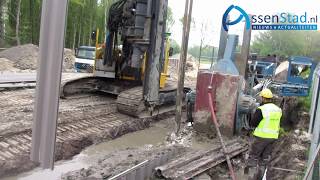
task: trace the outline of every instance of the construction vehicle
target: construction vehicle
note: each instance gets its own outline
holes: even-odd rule
[[[175,105],[176,88],[174,84],[167,82],[168,61],[170,49],[169,38],[169,34],[165,33],[166,25],[166,13],[168,4],[167,0],[120,0],[111,5],[107,22],[108,33],[107,33],[104,46],[98,46],[99,30],[97,30],[92,38],[96,40],[96,57],[94,62],[93,75],[85,78],[76,79],[63,83],[61,96],[82,92],[94,92],[98,91],[105,92],[117,95],[117,109],[121,112],[132,116],[139,117],[146,115],[156,115],[152,112],[160,113],[169,109],[167,105]]]
[[[75,58],[76,56],[74,65],[76,72],[92,72],[93,70],[94,63],[96,51],[95,47],[87,46],[80,46],[80,47],[76,49]]]
[[[278,65],[277,58],[274,54],[274,56],[267,55],[269,56],[263,57],[259,56],[256,54],[252,54],[250,55],[250,59],[248,62],[248,67],[247,71],[250,77],[254,76],[256,78],[255,81],[256,82],[260,80],[268,78],[273,76],[275,72],[275,70]]]
[[[288,60],[281,63],[277,62],[276,57],[272,60],[263,58],[254,60],[249,63],[249,83],[254,92],[261,90],[261,88],[268,88],[272,89],[274,93],[281,97],[298,96],[308,96],[311,87],[314,71],[316,67],[315,61],[311,58],[299,56],[293,56],[288,58]]]
[[[308,96],[312,84],[313,76],[315,69],[317,64],[316,63],[312,58],[299,56],[293,56],[288,59],[288,62],[283,64],[286,65],[287,63],[287,69],[285,72],[286,75],[284,81],[277,81],[277,75],[281,73],[282,72],[278,72],[278,67],[276,70],[275,75],[274,82],[272,83],[270,88],[274,89],[275,92],[277,92],[279,96]]]

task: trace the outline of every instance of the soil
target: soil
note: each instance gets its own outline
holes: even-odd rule
[[[94,165],[86,169],[71,172],[64,175],[62,179],[100,179],[110,177],[146,160],[146,156],[151,159],[157,157],[159,153],[172,150],[172,148],[181,150],[182,153],[188,150],[190,146],[194,146],[194,141],[199,142],[204,142],[209,144],[218,143],[217,139],[210,139],[189,129],[182,129],[181,133],[177,136],[169,135],[165,142],[155,146],[144,146],[140,148],[129,148],[113,152],[100,158]],[[306,167],[307,153],[307,149],[309,145],[309,135],[305,132],[308,125],[309,116],[305,112],[298,112],[299,123],[291,128],[295,130],[285,132],[275,145],[274,154],[272,164],[273,167],[292,169],[302,173]],[[0,108],[5,116],[0,119],[1,123],[0,130],[1,136],[5,137],[13,132],[19,132],[30,129],[31,125],[33,106],[33,100],[34,89],[24,89],[26,90],[9,91],[1,92],[0,100],[3,98],[1,106],[7,108]],[[80,96],[74,96],[66,100],[61,100],[59,116],[59,124],[62,124],[85,118],[89,118],[94,115],[116,111],[115,107],[111,104],[115,102],[111,97],[107,97],[98,95],[82,95]],[[99,137],[95,136],[84,137],[63,143],[57,144],[58,159],[66,159],[78,153],[85,147],[94,143],[101,142],[111,137],[99,134]],[[206,172],[212,179],[229,179],[228,168],[224,162],[218,166]],[[300,174],[275,170],[271,169],[271,179],[295,179]],[[233,164],[239,173],[243,170],[245,159],[243,155],[232,159]],[[37,165],[29,162],[27,156],[22,156],[19,162],[25,162],[24,170]],[[173,120],[172,114],[165,118]],[[125,133],[121,133],[110,138],[114,138]],[[7,102],[3,99],[9,99]],[[127,127],[122,129],[131,129]]]
[[[298,123],[293,126],[291,126],[291,130],[286,131],[282,133],[280,137],[273,146],[274,148],[272,155],[271,167],[275,167],[270,169],[268,169],[269,173],[268,180],[277,180],[281,179],[285,180],[302,179],[305,171],[307,167],[308,153],[308,149],[310,145],[310,141],[311,137],[307,132],[309,118],[308,113],[299,111],[297,119],[299,119]],[[218,180],[226,180],[230,179],[227,164],[223,163],[206,173],[213,179]],[[243,178],[247,178],[243,173],[244,168],[248,153],[233,159],[232,160],[236,173],[236,176],[241,179]],[[291,172],[278,170],[274,168],[279,168],[293,170],[297,172]],[[249,137],[243,137],[247,139]]]
[[[178,151],[179,154],[187,152],[187,148],[182,146],[167,146],[159,145],[157,146],[147,146],[140,148],[130,148],[123,150],[114,152],[103,157],[93,166],[87,169],[83,169],[76,171],[68,173],[62,176],[62,180],[68,180],[89,179],[106,179],[116,175],[146,160],[151,160],[155,159],[159,157],[163,154],[172,151]]]
[[[14,67],[14,63],[11,61],[5,58],[0,58],[1,65],[0,68],[0,72],[6,73],[7,72],[17,72],[20,70]]]
[[[0,60],[1,64],[6,61],[1,58],[4,58],[11,61],[13,65],[14,66],[7,66],[7,68],[4,68],[0,69],[0,71],[8,71],[19,72],[19,70],[26,70],[33,71],[37,69],[37,63],[39,54],[39,50],[38,46],[31,44],[26,44],[20,46],[12,47],[0,52]],[[73,66],[75,58],[73,54],[73,51],[69,49],[64,49],[63,70],[65,72],[69,72],[73,71]]]
[[[0,114],[2,115],[0,118],[0,136],[4,136],[9,133],[10,134],[20,132],[31,129],[33,117],[34,99],[35,89],[21,89],[23,90],[10,91],[6,91],[0,92]],[[108,112],[116,112],[115,103],[115,99],[106,96],[92,95],[81,95],[77,96],[74,96],[70,98],[60,100],[59,115],[59,123],[65,123],[76,120],[82,117],[88,117],[95,114],[102,114]]]
[[[182,153],[187,151],[194,142],[192,138],[196,137],[196,141],[214,143],[218,143],[216,139],[211,140],[199,134],[184,128],[178,136],[169,135],[166,141],[156,146],[147,146],[139,148],[129,148],[117,151],[104,156],[91,167],[68,173],[62,179],[98,179],[110,177],[131,167],[141,162],[147,158],[151,159],[155,158],[162,152],[178,149]],[[289,99],[288,104],[290,111],[287,116],[291,123],[289,127],[276,143],[274,148],[272,166],[275,167],[295,170],[302,173],[306,169],[307,151],[309,146],[310,136],[305,132],[307,131],[309,118],[307,114],[290,107],[296,107],[295,101]],[[31,129],[34,97],[35,89],[22,89],[14,91],[4,91],[0,92],[0,125],[0,140],[18,133],[29,132]],[[60,125],[77,122],[80,119],[96,119],[98,115],[102,115],[116,112],[115,101],[113,97],[89,94],[74,96],[60,101],[59,120]],[[84,147],[110,139],[118,137],[126,133],[146,128],[149,124],[149,121],[138,122],[134,119],[123,115],[117,114],[121,119],[130,123],[126,124],[119,129],[106,132],[102,134],[97,133],[87,137],[75,138],[57,144],[57,159],[67,159],[80,152]],[[0,71],[18,72],[22,70],[35,70],[38,56],[38,47],[34,45],[29,44],[8,49],[4,51],[0,52],[0,61],[3,65]],[[0,162],[0,167],[9,169],[8,172],[19,171],[24,171],[37,165],[29,161],[28,153],[24,153],[21,157],[16,157],[15,161]],[[197,66],[196,61],[188,58],[186,76],[186,84],[195,84],[197,72]],[[213,179],[228,179],[228,170],[226,164],[224,163],[207,172]],[[299,174],[271,169],[271,180],[282,179],[288,180],[298,178]],[[72,70],[74,57],[72,50],[65,50],[64,67],[65,71]],[[244,166],[245,159],[244,156],[240,156],[231,160],[239,172]],[[177,80],[177,66],[169,65],[170,78]],[[17,164],[24,164],[19,168],[11,168],[19,165]],[[172,113],[171,116],[161,118],[173,118]]]
[[[164,154],[169,151],[178,151],[176,158],[194,149],[198,150],[207,149],[220,145],[218,139],[210,139],[197,133],[191,128],[183,127],[178,135],[173,134],[168,134],[164,141],[155,146],[149,145],[145,145],[139,148],[127,148],[122,150],[118,150],[114,151],[107,155],[105,155],[97,160],[93,165],[88,168],[85,168],[67,173],[62,176],[62,179],[66,180],[85,179],[104,179],[109,178],[118,174],[146,160],[151,160],[156,159],[159,155]],[[228,177],[227,169],[225,169],[226,164],[221,164],[208,172],[206,172],[214,177],[219,169],[226,170],[223,174],[227,174]],[[165,124],[172,129],[174,117],[171,116],[165,120],[156,123]],[[243,158],[244,157],[240,156],[231,160],[237,168],[241,167],[241,163]],[[154,175],[151,179],[157,179]]]
[[[198,69],[198,62],[192,55],[188,54],[187,57],[186,65],[185,78],[185,85],[189,87],[194,87],[196,84]],[[170,57],[169,67],[169,71],[170,79],[174,81],[177,81],[178,79],[178,63],[180,60],[180,54],[177,54]]]
[[[275,170],[271,170],[271,175],[270,179],[273,180],[283,179],[285,180],[298,179],[303,177],[303,173],[306,169],[308,157],[308,149],[310,145],[311,136],[307,133],[308,129],[308,125],[309,119],[308,113],[304,112],[299,112],[297,117],[300,121],[294,125],[291,131],[284,132],[277,142],[274,145],[273,157],[272,166],[287,169],[295,170],[297,173]]]

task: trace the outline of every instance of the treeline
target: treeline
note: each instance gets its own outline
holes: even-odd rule
[[[199,58],[200,54],[200,50],[201,48],[201,59],[212,59],[212,57],[216,57],[217,56],[218,48],[215,48],[212,46],[206,45],[200,48],[201,47],[197,45],[196,45],[194,46],[193,46],[188,49],[188,53],[192,55],[193,57],[198,58]],[[212,49],[214,48],[214,50]]]
[[[29,43],[38,45],[39,41],[41,16],[41,4],[42,0],[0,0],[0,47],[9,47]],[[92,31],[99,28],[100,32],[100,36],[99,42],[102,42],[106,32],[106,20],[108,17],[108,11],[112,3],[118,0],[69,0],[66,32],[65,39],[65,47],[74,49],[75,48],[82,45],[93,45],[91,38]],[[169,32],[174,23],[174,21],[171,9],[168,9],[167,26]],[[178,51],[179,47],[174,48]]]
[[[38,44],[39,42],[40,23],[41,13],[41,0],[0,0],[0,47],[8,47],[27,43]],[[65,48],[73,48],[82,45],[92,45],[91,38],[91,32],[97,28],[100,28],[100,37],[104,37],[106,29],[105,28],[105,23],[108,13],[107,11],[114,0],[69,0],[68,9],[67,26],[66,30],[65,43]]]
[[[320,60],[320,32],[316,31],[267,31],[259,34],[256,39],[253,43],[251,49],[251,53],[257,53],[261,55],[275,54],[279,56],[306,56],[311,57],[318,61]]]
[[[41,10],[40,4],[41,4],[40,0],[1,0],[0,3],[0,47],[6,46],[5,47],[14,45],[18,45],[26,42],[31,43],[37,44],[39,40],[40,18]]]

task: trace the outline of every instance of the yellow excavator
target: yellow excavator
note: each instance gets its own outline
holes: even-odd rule
[[[64,83],[62,87],[62,96],[82,92],[94,92],[98,91],[105,92],[117,95],[117,109],[122,113],[137,117],[150,116],[170,110],[175,103],[176,95],[176,84],[167,82],[170,49],[169,36],[165,31],[166,27],[166,13],[168,4],[168,0],[120,0],[111,5],[107,21],[107,25],[108,32],[106,36],[105,42],[102,46],[98,46],[99,30],[96,31],[93,36],[96,42],[96,55],[93,70],[93,75],[85,78],[71,80]]]

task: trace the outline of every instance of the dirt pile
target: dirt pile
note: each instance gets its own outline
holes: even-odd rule
[[[65,47],[64,51],[63,66],[63,71],[72,72],[70,71],[74,72],[74,65],[75,59],[74,52],[70,49],[66,49]]]
[[[1,64],[0,68],[0,72],[16,72],[20,70],[14,67],[14,63],[11,61],[5,58],[0,58],[0,62]]]
[[[0,58],[4,58],[9,60],[13,62],[13,67],[8,66],[6,69],[2,67],[1,71],[9,71],[26,70],[36,70],[37,68],[37,63],[39,54],[39,50],[38,46],[31,44],[28,44],[19,46],[9,48],[1,52],[0,53]],[[63,70],[64,72],[72,70],[75,57],[74,58],[73,51],[69,49],[65,49],[64,51],[64,55]],[[0,59],[0,62],[2,63],[5,61],[2,59]]]
[[[187,57],[186,67],[185,76],[185,82],[187,85],[190,84],[195,84],[197,78],[198,68],[198,61],[192,55],[188,54]],[[178,66],[180,59],[180,54],[177,54],[170,57],[169,64],[169,71],[170,79],[176,81],[178,80],[178,71],[179,67]]]
[[[30,44],[25,44],[27,45],[18,46],[7,49],[1,52],[0,51],[0,56],[1,58],[5,58],[12,61],[14,63],[14,67],[23,70],[28,69],[35,70],[36,68],[38,53],[38,48],[36,45]]]

